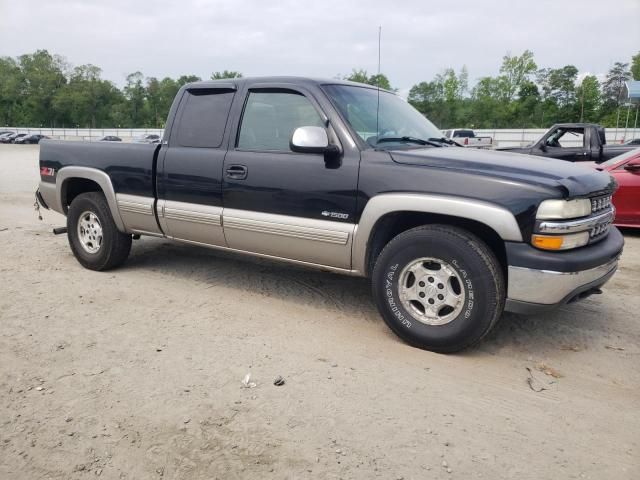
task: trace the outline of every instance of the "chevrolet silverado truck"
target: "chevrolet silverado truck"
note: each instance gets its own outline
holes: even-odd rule
[[[68,242],[80,265],[97,271],[115,268],[127,260],[134,237],[149,235],[227,251],[238,252],[370,279],[375,303],[388,326],[409,344],[439,352],[459,351],[483,339],[506,310],[523,313],[541,311],[594,294],[615,273],[623,245],[622,235],[611,224],[614,215],[610,197],[617,186],[609,174],[543,158],[457,147],[413,107],[393,93],[357,83],[289,77],[274,77],[190,83],[180,89],[171,107],[161,145],[43,140],[40,150],[40,181],[36,196],[41,206],[66,215]]]
[[[565,123],[552,126],[539,140],[532,144],[524,147],[501,147],[496,150],[541,156],[573,162],[586,161],[600,163],[632,150],[635,146],[622,144],[610,145],[606,143],[605,129],[601,125],[578,123]]]

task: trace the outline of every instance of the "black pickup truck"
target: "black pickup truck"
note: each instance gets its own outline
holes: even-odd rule
[[[624,144],[607,145],[604,127],[595,124],[575,123],[554,124],[536,143],[523,147],[503,147],[496,150],[541,156],[574,162],[584,161],[601,163],[634,149],[636,146]]]
[[[162,141],[159,145],[42,141],[40,152],[40,183],[36,195],[41,205],[66,215],[69,246],[81,265],[94,270],[106,270],[122,264],[130,253],[132,239],[145,234],[209,247],[277,259],[339,273],[370,278],[375,301],[388,326],[411,345],[444,353],[463,349],[485,336],[506,310],[523,313],[540,311],[593,294],[615,273],[624,238],[612,224],[611,196],[617,186],[609,174],[547,159],[457,147],[428,120],[395,94],[365,85],[335,80],[274,77],[191,83],[181,88],[171,108]]]

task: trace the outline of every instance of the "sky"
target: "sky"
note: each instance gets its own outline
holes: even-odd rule
[[[382,26],[381,71],[387,75],[393,87],[405,94],[417,82],[430,80],[446,68],[467,66],[471,85],[479,77],[497,74],[505,53],[519,54],[528,49],[533,51],[538,67],[559,67],[573,63],[581,73],[603,74],[617,61],[630,62],[631,56],[640,51],[640,0],[478,0],[434,1],[430,0],[354,1],[318,0],[314,1],[266,0],[233,1],[203,0],[99,0],[0,0],[0,56],[15,56],[41,49],[64,56],[73,65],[90,63],[103,68],[103,77],[122,86],[128,73],[140,71],[147,77],[177,77],[186,73],[208,78],[212,72],[226,69],[240,71],[244,76],[295,75],[331,78],[348,75],[354,68],[376,73],[378,58],[378,26]]]

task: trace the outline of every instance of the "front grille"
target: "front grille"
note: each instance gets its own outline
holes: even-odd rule
[[[611,211],[611,215],[606,217],[607,219],[595,225],[589,230],[590,234],[590,239],[589,243],[593,243],[602,240],[607,237],[612,223],[615,216],[615,210],[612,203],[612,195],[604,195],[591,198],[592,215],[596,214],[601,215]]]
[[[592,214],[601,212],[611,207],[612,205],[612,195],[607,195],[591,198],[591,206]]]
[[[597,225],[590,230],[590,243],[596,242],[605,238],[609,232],[611,224],[611,221]]]

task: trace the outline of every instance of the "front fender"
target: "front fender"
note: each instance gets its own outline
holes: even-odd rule
[[[369,200],[363,211],[355,233],[352,250],[352,269],[359,274],[364,275],[366,271],[366,260],[368,245],[373,230],[378,220],[389,213],[405,211],[410,212],[419,212],[452,216],[476,221],[484,224],[491,228],[505,241],[523,242],[522,235],[514,215],[505,208],[486,202],[442,195],[420,194],[381,194]]]

